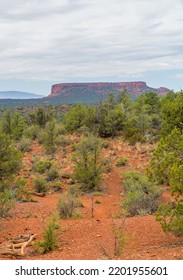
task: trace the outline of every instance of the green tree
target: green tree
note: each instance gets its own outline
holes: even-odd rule
[[[164,204],[159,207],[157,213],[157,219],[161,224],[165,231],[170,231],[177,235],[183,235],[183,201],[182,197],[183,193],[183,136],[178,128],[174,128],[170,134],[164,138],[161,139],[152,157],[151,162],[151,166],[152,176],[160,183],[165,183],[171,186],[171,193],[174,201],[168,204]]]
[[[161,138],[151,158],[150,163],[152,175],[155,180],[159,183],[170,184],[170,173],[171,169],[174,164],[178,164],[179,167],[182,163],[183,153],[183,136],[180,131],[176,127],[169,135],[163,138]]]
[[[77,151],[73,159],[73,160],[75,164],[74,173],[75,177],[81,185],[83,190],[88,191],[94,191],[98,189],[98,185],[100,182],[102,178],[101,176],[103,171],[103,162],[101,159],[101,145],[100,141],[97,137],[93,136],[89,136],[89,137],[83,139],[80,143],[77,148]]]
[[[178,92],[180,93],[170,93],[165,97],[162,99],[161,103],[162,109],[161,107],[162,121],[162,129],[161,134],[164,136],[168,135],[175,127],[179,129],[181,131],[183,131],[183,92]]]
[[[2,132],[8,135],[11,135],[12,133],[12,119],[10,110],[6,110],[3,115],[2,120]]]
[[[21,159],[22,157],[20,153],[12,144],[11,140],[10,140],[9,136],[8,136],[4,134],[0,134],[0,217],[6,215],[13,205],[14,199],[13,194],[10,187],[10,182],[12,182],[14,175],[20,170],[21,166]]]
[[[117,132],[121,130],[124,126],[125,116],[125,108],[123,103],[117,104],[115,97],[113,93],[110,93],[107,98],[107,99],[100,103],[96,106],[96,111],[94,125],[95,131],[102,137],[106,137],[115,136]]]
[[[2,119],[2,132],[8,135],[13,139],[18,140],[21,138],[26,125],[25,124],[24,118],[19,114],[21,113],[16,112],[13,114],[8,110],[4,112]]]
[[[46,124],[45,131],[44,146],[46,150],[47,153],[52,154],[55,152],[56,148],[56,142],[55,127],[55,123],[54,121],[50,121]]]
[[[26,126],[24,119],[18,112],[15,112],[12,118],[12,135],[13,139],[18,140],[22,137],[24,130]]]
[[[31,125],[32,124],[38,125],[40,127],[44,128],[47,122],[51,120],[53,116],[53,115],[50,109],[45,107],[46,108],[40,107],[38,107],[36,111],[37,112],[30,113],[29,116]]]
[[[0,185],[2,186],[3,181],[9,179],[19,171],[22,165],[22,160],[21,162],[22,157],[21,153],[14,147],[8,136],[4,134],[0,134]]]
[[[65,116],[65,121],[64,119],[66,129],[67,131],[72,132],[76,130],[81,127],[84,123],[85,122],[86,110],[85,106],[81,104],[78,104],[70,110]]]

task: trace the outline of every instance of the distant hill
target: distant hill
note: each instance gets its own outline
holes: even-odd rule
[[[0,99],[35,99],[44,97],[43,95],[35,94],[26,92],[14,91],[0,91]]]
[[[125,89],[131,94],[132,98],[136,98],[140,95],[150,91],[157,92],[160,96],[164,95],[169,92],[169,89],[162,87],[156,89],[148,86],[145,82],[103,82],[101,83],[62,83],[53,85],[51,90],[51,94],[44,98],[45,101],[52,104],[56,104],[60,103],[64,104],[73,103],[95,103],[102,100],[106,98],[109,92],[114,92],[112,93],[117,94]]]

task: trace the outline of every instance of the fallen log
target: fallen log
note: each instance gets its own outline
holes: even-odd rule
[[[0,248],[0,254],[7,255],[21,256],[21,257],[25,256],[25,248],[30,245],[32,241],[36,238],[37,234],[33,234],[35,235],[31,235],[28,240],[20,243],[7,245],[8,246],[4,246]]]

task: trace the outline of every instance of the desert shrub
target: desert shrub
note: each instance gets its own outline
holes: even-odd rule
[[[40,173],[43,173],[49,170],[53,165],[52,161],[48,159],[44,158],[40,158],[36,156],[36,157],[33,158],[33,162],[32,167],[33,171]]]
[[[27,152],[31,151],[32,147],[31,146],[31,140],[29,138],[21,137],[23,138],[19,141],[18,145],[18,149],[22,152],[25,153],[23,152]]]
[[[58,210],[59,216],[64,219],[71,218],[73,215],[74,211],[77,206],[77,202],[76,199],[71,196],[67,194],[65,194],[61,196],[58,202],[57,208]]]
[[[125,194],[126,193],[132,192],[138,189],[146,190],[146,188],[150,188],[153,184],[152,183],[147,176],[146,176],[141,173],[134,171],[127,171],[122,174],[123,178],[123,182]]]
[[[38,125],[32,125],[28,127],[24,130],[23,135],[26,139],[27,138],[34,140],[37,138],[38,133],[40,129]]]
[[[65,179],[70,179],[72,176],[72,174],[67,172],[62,172],[61,175],[62,178]]]
[[[51,181],[48,183],[48,187],[51,192],[61,192],[63,188],[63,186],[61,182],[59,181]]]
[[[117,160],[116,165],[117,167],[121,167],[126,165],[128,161],[128,157],[124,156],[122,156]]]
[[[44,179],[40,177],[36,177],[34,180],[34,187],[36,192],[39,193],[46,193],[47,189],[47,185],[45,180]]]
[[[82,193],[79,187],[75,185],[71,185],[73,186],[69,186],[67,190],[68,194],[73,197],[77,197],[81,195]]]
[[[105,140],[104,140],[102,144],[102,148],[106,149],[109,148],[110,144],[109,146],[109,141]]]
[[[126,239],[126,237],[124,231],[124,226],[125,218],[120,225],[115,225],[114,220],[112,220],[112,233],[114,237],[114,256],[120,256],[124,248],[125,243]]]
[[[152,214],[157,210],[158,206],[158,199],[160,195],[157,189],[153,188],[147,193],[146,193],[141,190],[136,190],[132,192],[128,193],[128,194],[127,198],[123,200],[123,206],[127,212],[127,215],[133,216],[138,215],[143,215]]]
[[[56,231],[59,227],[54,217],[52,217],[48,222],[44,230],[43,235],[43,240],[39,241],[36,245],[37,248],[40,253],[45,253],[51,251],[52,251],[57,248],[57,243],[58,243],[56,235]]]
[[[37,140],[39,144],[43,144],[45,140],[45,133],[44,129],[42,129],[40,128],[36,138],[37,138]]]
[[[127,192],[127,196],[122,202],[122,204],[128,215],[132,216],[137,215],[152,214],[157,210],[159,203],[159,198],[161,195],[161,189],[153,184],[147,177],[142,174],[135,172],[128,172],[124,181],[124,187],[126,194]]]
[[[164,231],[167,232],[171,232],[178,236],[183,236],[183,201],[182,199],[177,202],[179,203],[166,204],[160,205],[157,211],[156,216],[156,220],[160,222]]]
[[[32,197],[31,199],[31,194],[27,183],[23,178],[19,177],[16,181],[14,185],[13,194],[14,194],[14,198],[18,201],[25,202],[29,201],[33,201]]]
[[[48,181],[52,181],[59,178],[59,173],[58,169],[54,166],[50,166],[52,167],[47,171],[46,176],[46,180]]]
[[[76,151],[78,143],[72,143],[71,146],[71,151]]]
[[[127,127],[124,132],[124,136],[127,141],[132,145],[133,145],[138,142],[142,142],[143,137],[142,136],[142,135],[136,127]]]
[[[40,127],[44,128],[48,121],[50,121],[52,119],[53,115],[50,109],[48,108],[38,107],[36,111],[35,112],[31,112],[29,115],[29,119],[30,123],[35,124],[33,125],[38,125]]]
[[[13,195],[11,191],[7,189],[5,191],[1,192],[0,193],[0,218],[6,217],[8,213],[14,206],[15,200]]]
[[[60,123],[56,123],[55,128],[55,132],[56,136],[63,135],[67,132],[66,131],[64,124],[59,122]]]
[[[63,147],[67,146],[71,144],[71,142],[68,136],[63,135],[59,135],[56,140],[56,144],[59,146]]]
[[[106,172],[110,172],[111,170],[111,158],[106,158],[103,160],[103,165],[105,173]]]
[[[101,204],[101,201],[97,199],[95,200],[95,204]]]

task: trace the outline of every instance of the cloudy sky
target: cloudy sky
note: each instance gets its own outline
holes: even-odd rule
[[[164,86],[177,91],[183,88],[183,0],[63,0],[0,0],[0,90],[18,90],[49,95],[52,84],[62,82],[125,81],[145,81],[151,86],[155,87]]]

